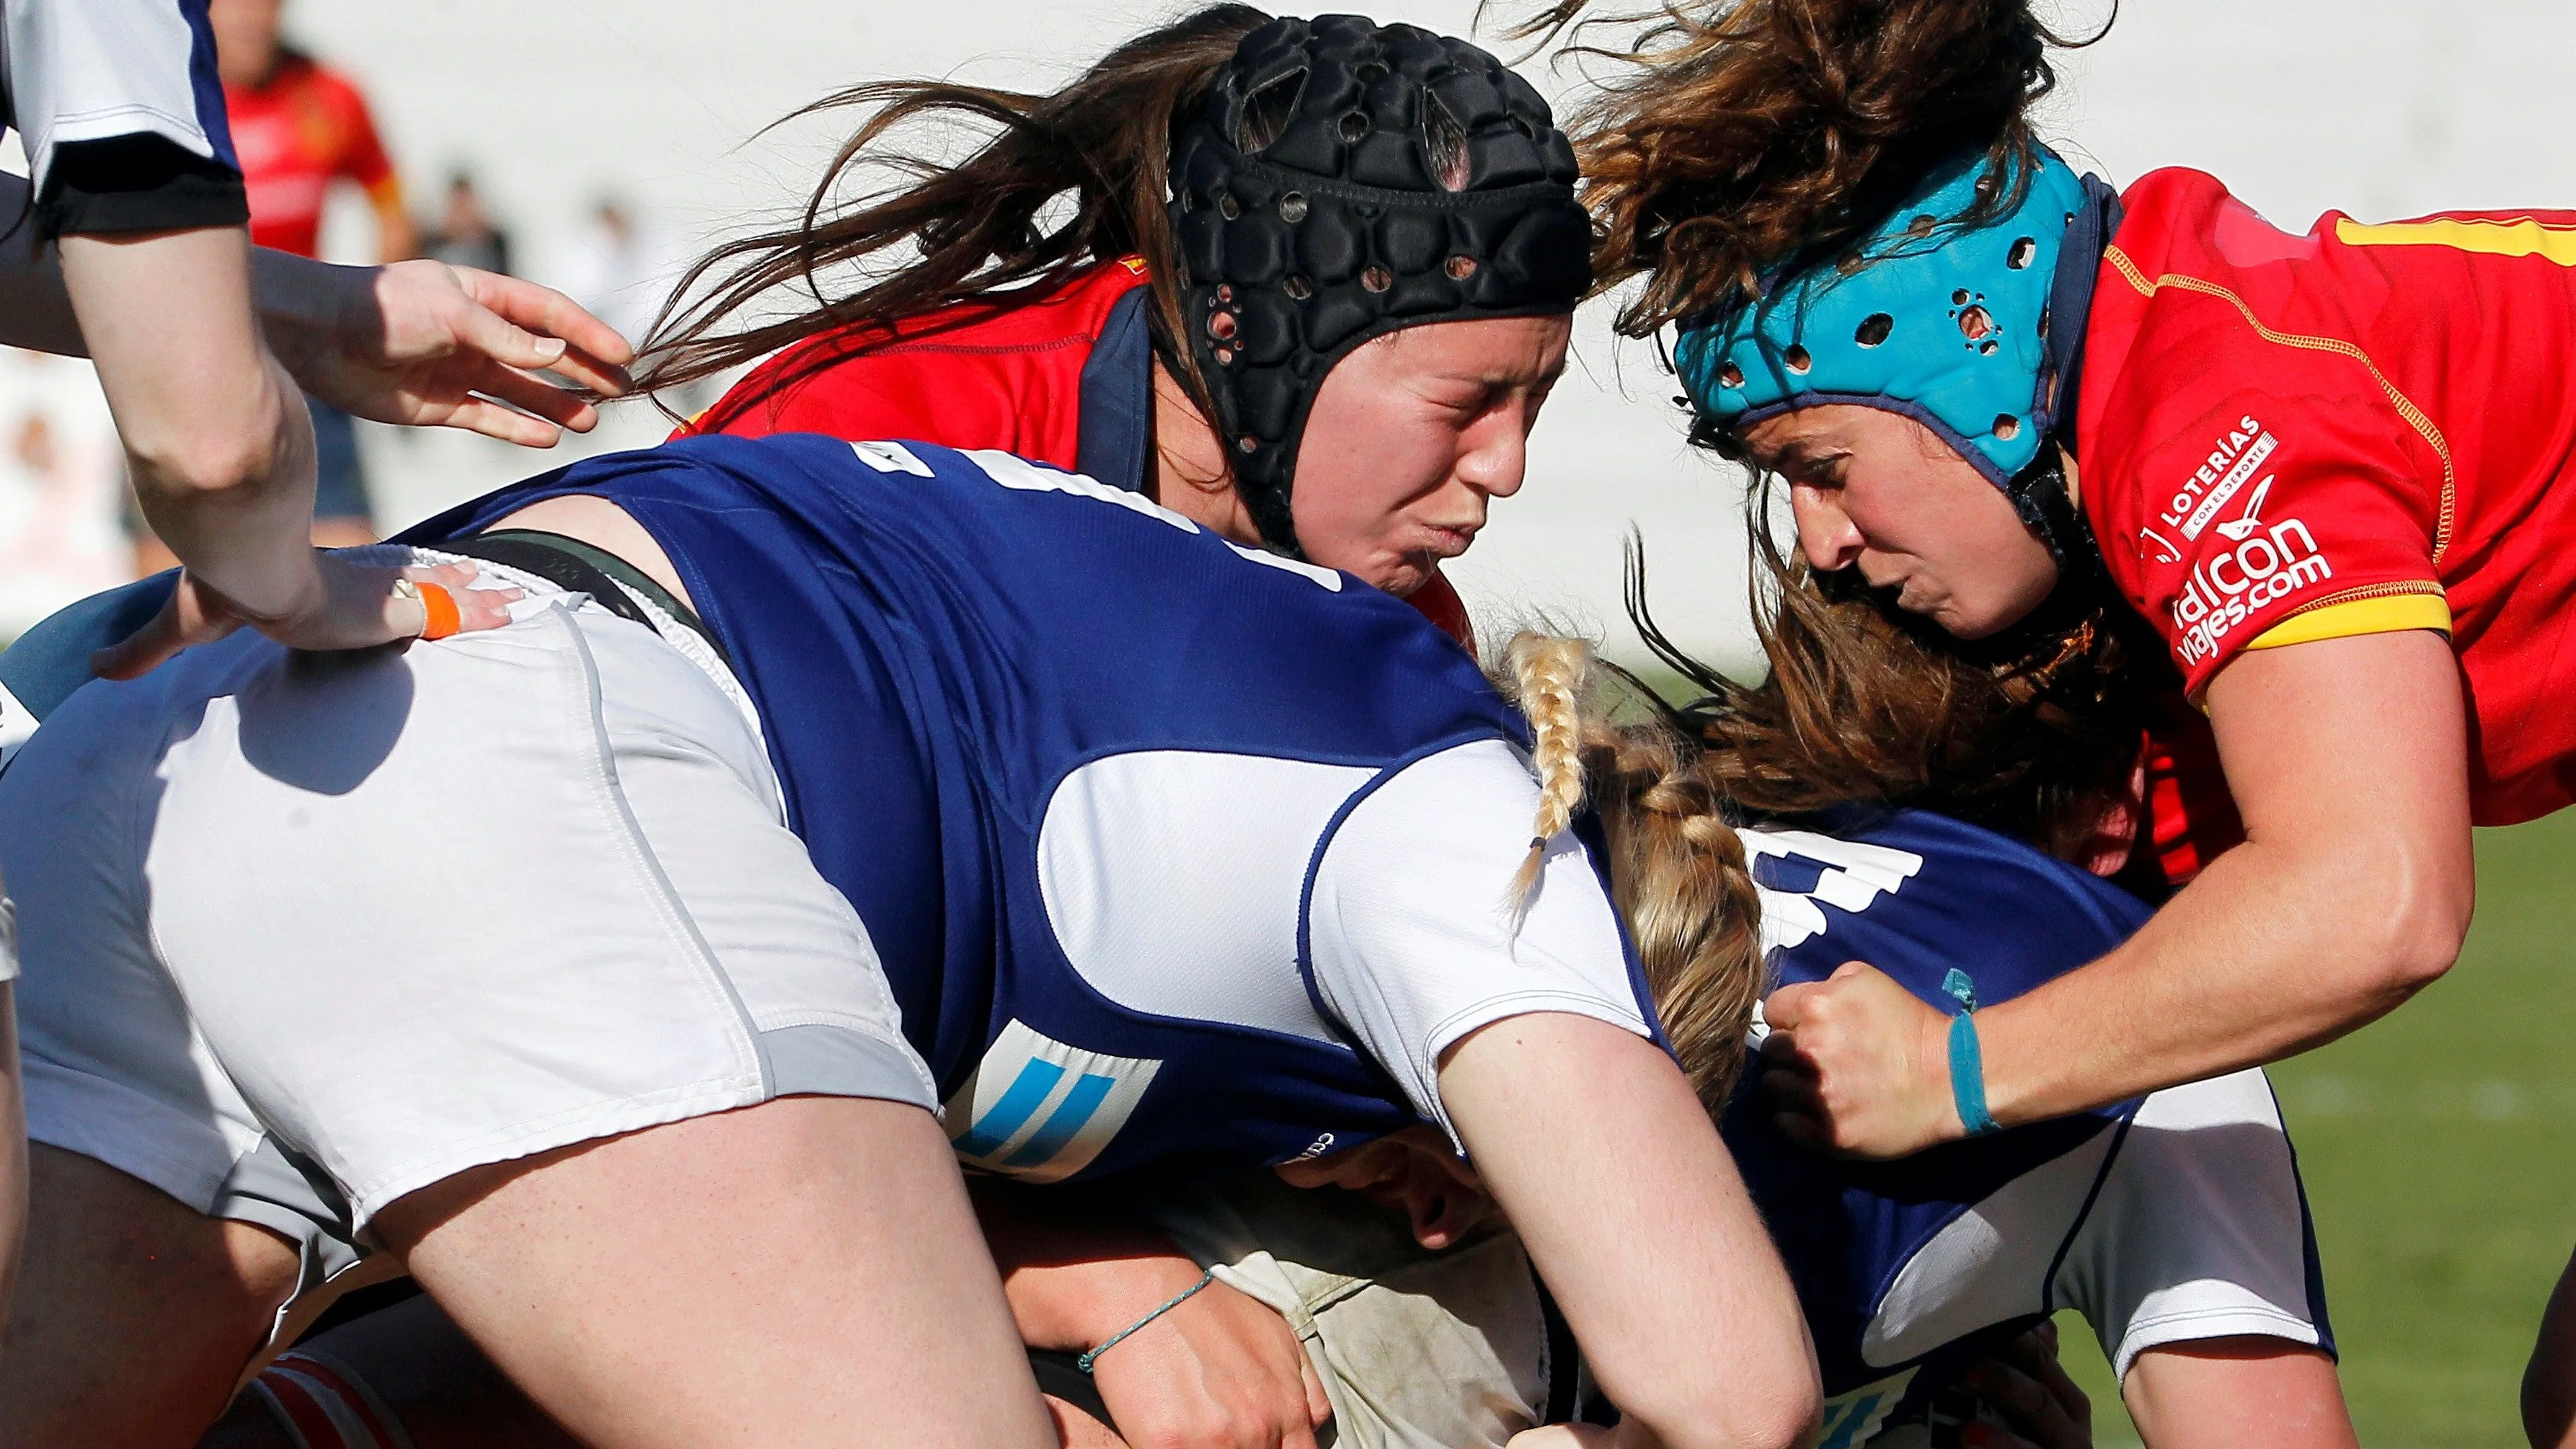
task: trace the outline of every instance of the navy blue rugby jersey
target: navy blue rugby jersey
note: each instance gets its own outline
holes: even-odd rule
[[[405,535],[416,544],[461,537],[541,498],[579,492],[613,499],[660,541],[756,705],[783,788],[788,823],[868,927],[914,1043],[940,1083],[951,1140],[967,1164],[1045,1182],[1153,1163],[1267,1164],[1348,1145],[1442,1113],[1435,1084],[1437,1052],[1478,1025],[1525,1010],[1579,1011],[1654,1037],[1651,1007],[1592,849],[1572,832],[1552,843],[1538,898],[1516,932],[1502,904],[1538,802],[1523,720],[1496,695],[1465,651],[1407,604],[1335,572],[1234,545],[1133,494],[1001,453],[794,436],[695,438],[580,463],[464,506]]]
[[[2270,1285],[2296,1338],[2300,1319],[2331,1349],[2303,1196],[2260,1074],[2246,1074],[2277,1151],[2249,1158],[2235,1122],[2188,1145],[2160,1119],[2150,1143],[2133,1137],[2139,1100],[1948,1145],[1891,1163],[1840,1161],[1798,1147],[1777,1130],[1749,1074],[1723,1119],[1723,1131],[1788,1263],[1819,1351],[1828,1403],[1824,1446],[1859,1445],[1892,1417],[1902,1423],[1992,1347],[2057,1308],[2076,1307],[2117,1340],[2141,1317],[2200,1292],[2184,1280],[2227,1278]],[[2118,888],[2017,842],[1937,815],[1908,811],[1830,823],[1831,835],[1775,826],[1742,831],[1760,891],[1765,939],[1776,984],[1824,980],[1849,960],[1867,961],[1945,1012],[1960,1008],[1945,984],[1961,970],[1981,1006],[2012,998],[2109,952],[2149,919],[2150,909]],[[2198,1152],[2182,1175],[2210,1175],[2231,1152],[2286,1180],[2198,1186],[2206,1204],[2174,1183],[2139,1187],[2112,1176],[2125,1148],[2143,1164]],[[2263,1240],[2269,1261],[2237,1262],[2247,1254],[2174,1246],[2196,1232]],[[2203,1211],[2199,1222],[2157,1225],[2154,1219]]]

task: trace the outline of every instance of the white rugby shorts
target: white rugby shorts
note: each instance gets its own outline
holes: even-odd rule
[[[134,1175],[203,1213],[262,1224],[303,1245],[308,1286],[356,1260],[370,1218],[389,1202],[465,1169],[802,1092],[936,1105],[931,1075],[901,1034],[898,1012],[864,925],[783,823],[778,785],[747,699],[701,639],[672,624],[665,635],[536,578],[484,563],[485,579],[528,589],[509,626],[396,649],[330,655],[290,653],[249,631],[191,650],[137,682],[94,682],[66,701],[0,775],[0,870],[17,904],[29,1136]]]

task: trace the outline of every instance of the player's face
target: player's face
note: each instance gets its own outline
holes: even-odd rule
[[[2056,563],[2001,490],[1929,429],[1902,414],[1860,405],[1826,404],[1777,415],[1744,429],[1740,435],[1756,463],[1788,481],[1802,551],[1820,572],[1854,567],[1872,587],[1893,590],[1897,606],[1933,620],[1954,636],[1971,639],[1990,635],[2027,617],[2057,583]]]
[[[1303,434],[1291,491],[1297,536],[1312,562],[1344,570],[1400,596],[1425,584],[1441,561],[1464,553],[1486,521],[1490,501],[1517,493],[1525,473],[1527,437],[1564,366],[1572,324],[1567,316],[1443,322],[1403,329],[1358,348],[1335,365],[1320,388]]]

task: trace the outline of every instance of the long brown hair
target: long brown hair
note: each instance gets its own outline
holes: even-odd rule
[[[1586,0],[1560,0],[1527,29],[1634,25],[1624,45],[1581,47],[1631,68],[1606,81],[1572,125],[1587,181],[1586,200],[1602,228],[1595,278],[1603,289],[1642,275],[1646,285],[1623,306],[1619,327],[1636,336],[1751,287],[1764,269],[1804,253],[1825,252],[1853,241],[1935,163],[1964,149],[1981,148],[1997,161],[2032,159],[2030,109],[2055,86],[2048,48],[2093,43],[2058,36],[2019,0],[1680,0],[1645,14],[1607,14],[1578,21]],[[2018,202],[2016,194],[1983,195],[1963,220],[1973,223]],[[2027,177],[2027,163],[2002,173]]]
[[[2145,729],[2168,678],[2161,647],[2146,624],[2095,577],[2079,575],[2021,623],[1987,640],[1963,641],[1903,612],[1848,570],[1824,575],[1784,558],[1752,511],[1757,592],[1753,622],[1769,669],[1761,683],[1742,684],[1690,656],[1657,627],[1647,604],[1642,552],[1631,550],[1628,612],[1653,655],[1700,694],[1670,712],[1672,725],[1705,742],[1722,790],[1747,810],[1803,815],[1846,805],[1930,808],[2024,840],[2052,854],[2071,857],[2129,792]]]
[[[1067,87],[1042,95],[931,81],[880,82],[853,87],[796,112],[789,120],[849,108],[869,111],[818,182],[798,224],[724,242],[690,267],[657,321],[637,371],[644,386],[658,391],[712,376],[820,334],[848,330],[846,347],[814,349],[770,377],[770,392],[789,387],[847,355],[892,338],[895,324],[958,303],[1009,304],[1016,290],[1039,296],[1085,266],[1135,254],[1148,268],[1159,353],[1186,390],[1213,416],[1189,349],[1167,345],[1181,331],[1181,302],[1166,211],[1166,176],[1174,119],[1203,101],[1214,75],[1246,35],[1271,17],[1249,6],[1221,3],[1120,45]],[[893,147],[896,136],[923,129],[989,128],[991,137],[959,163]],[[800,293],[812,303],[785,319],[761,320],[759,308],[782,289]],[[892,177],[895,183],[844,200],[845,184],[863,176]],[[1070,218],[1056,224],[1049,217],[1059,199],[1070,200]]]
[[[1759,898],[1735,821],[1758,816],[1802,816],[1842,806],[1932,807],[2063,855],[2082,842],[2128,790],[2153,689],[2155,645],[2108,594],[2054,602],[2061,615],[1972,652],[1901,617],[1884,603],[1788,564],[1773,550],[1765,554],[1773,594],[1755,613],[1770,673],[1760,685],[1741,685],[1676,649],[1643,607],[1643,567],[1631,553],[1630,614],[1661,661],[1706,693],[1688,704],[1669,704],[1635,676],[1597,662],[1585,641],[1525,632],[1508,645],[1496,678],[1532,722],[1542,798],[1533,831],[1541,842],[1565,828],[1587,797],[1603,822],[1614,900],[1627,922],[1669,1040],[1705,1106],[1720,1111],[1742,1066],[1746,1028],[1768,978],[1759,936]],[[1526,893],[1536,876],[1526,867],[1513,890]]]

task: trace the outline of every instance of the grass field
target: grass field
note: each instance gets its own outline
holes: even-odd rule
[[[2364,1444],[2372,1449],[2500,1449],[2521,1445],[2516,1390],[2539,1312],[2576,1238],[2576,954],[2576,812],[2530,825],[2479,833],[2479,911],[2465,952],[2455,971],[2396,1013],[2350,1038],[2273,1069],[2310,1193],[2345,1386]],[[2089,1332],[2070,1319],[2061,1335],[2095,1404],[2100,1443],[2135,1442]]]

